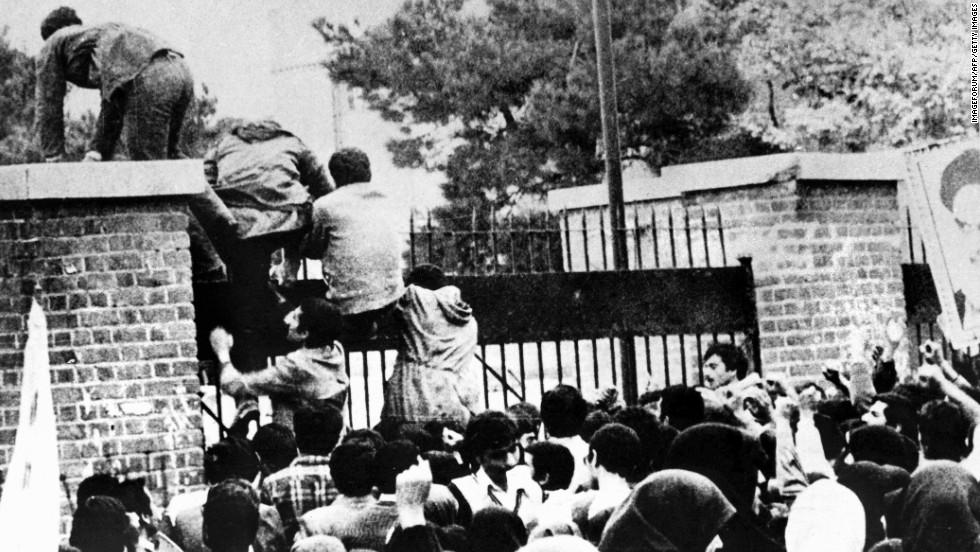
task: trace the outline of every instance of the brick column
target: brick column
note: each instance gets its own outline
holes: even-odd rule
[[[194,314],[186,207],[180,196],[202,190],[199,161],[10,167],[0,168],[0,376],[0,465],[9,462],[16,433],[27,316],[32,296],[36,296],[47,314],[54,404],[56,412],[61,469],[73,494],[80,479],[92,474],[109,472],[144,478],[161,506],[174,494],[201,482],[202,440],[198,387]]]

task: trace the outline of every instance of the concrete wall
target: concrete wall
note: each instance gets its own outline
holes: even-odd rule
[[[61,466],[73,496],[80,479],[92,474],[110,472],[145,478],[159,505],[188,486],[201,484],[202,440],[197,371],[193,299],[186,208],[180,196],[204,190],[199,161],[177,162],[76,164],[0,167],[0,378],[0,467],[10,461],[16,433],[27,316],[32,297],[37,297],[47,316],[53,391]],[[67,502],[63,499],[63,513],[69,514]]]

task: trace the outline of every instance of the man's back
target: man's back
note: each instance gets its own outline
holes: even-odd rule
[[[313,228],[304,243],[304,254],[308,257],[321,259],[323,263],[323,276],[328,289],[326,297],[345,315],[369,311],[382,308],[398,299],[404,291],[402,276],[402,253],[404,241],[393,226],[392,205],[382,188],[368,181],[343,186],[313,203]]]
[[[210,548],[204,544],[202,531],[203,515],[201,507],[197,506],[179,512],[175,517],[170,536],[183,552],[210,552]],[[252,546],[253,552],[278,552],[288,550],[289,546],[286,540],[280,516],[275,508],[267,505],[259,505],[259,528]]]
[[[291,542],[298,528],[299,520],[306,512],[332,504],[338,495],[330,474],[328,457],[307,455],[301,455],[292,462],[290,466],[267,477],[263,483],[263,492],[277,509],[282,520],[287,540]]]
[[[392,502],[380,502],[371,496],[361,497],[348,497],[341,495],[332,505],[309,512],[302,517],[300,524],[300,532],[302,536],[323,535],[335,536],[340,539],[348,550],[359,549],[384,550],[385,540],[390,530],[397,523],[398,517],[396,505]]]

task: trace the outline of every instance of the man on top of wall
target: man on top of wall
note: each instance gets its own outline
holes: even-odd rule
[[[374,334],[379,320],[392,309],[405,290],[402,275],[402,252],[404,244],[393,227],[386,190],[373,182],[369,158],[360,149],[348,148],[334,153],[327,165],[337,190],[316,200],[313,205],[312,228],[303,242],[302,251],[306,257],[321,260],[327,300],[344,316],[349,336],[369,338]]]
[[[146,30],[118,23],[83,25],[73,8],[61,7],[50,13],[42,22],[40,31],[45,43],[36,61],[37,84],[35,125],[44,157],[49,162],[64,160],[64,100],[68,82],[83,88],[100,89],[101,107],[96,129],[85,158],[90,161],[112,160],[122,129],[126,128],[126,144],[131,160],[168,159],[179,158],[178,143],[185,113],[193,98],[193,79],[182,55],[161,39]]]

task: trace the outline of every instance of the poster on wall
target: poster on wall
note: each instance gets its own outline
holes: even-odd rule
[[[916,226],[920,231],[942,310],[938,323],[954,348],[961,350],[980,344],[980,140],[973,139],[905,152],[908,172],[909,201]]]

